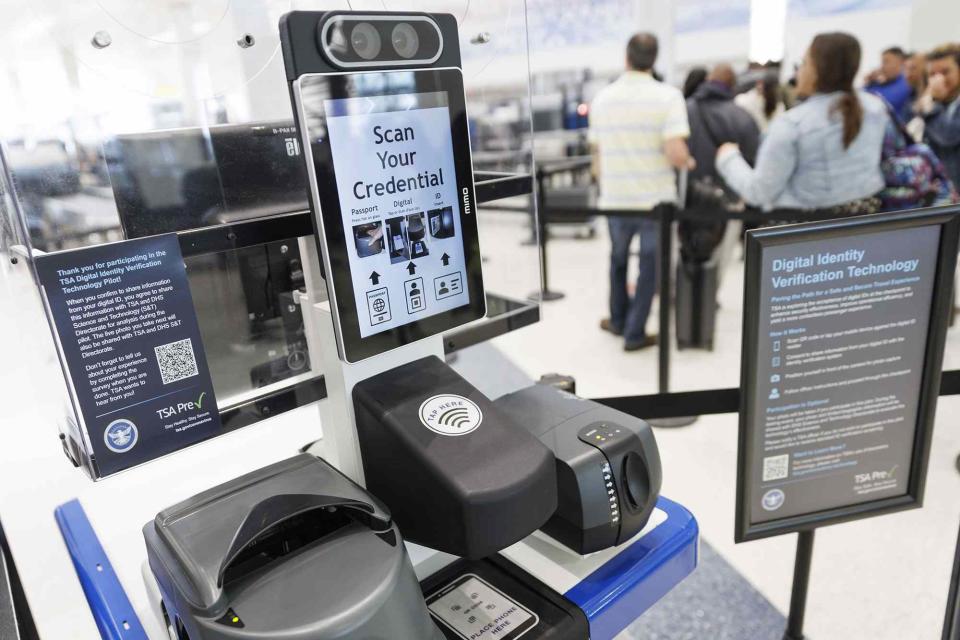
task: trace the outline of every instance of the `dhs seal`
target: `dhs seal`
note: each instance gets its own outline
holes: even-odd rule
[[[119,419],[110,423],[105,430],[104,435],[104,442],[108,449],[116,453],[125,453],[131,450],[137,444],[138,438],[138,430],[135,424],[129,420],[125,419]]]
[[[482,422],[483,417],[480,408],[472,401],[462,396],[451,394],[432,396],[422,403],[419,410],[419,415],[422,423],[429,429],[438,434],[446,436],[461,436],[476,430]]]
[[[763,509],[770,511],[774,511],[780,508],[785,503],[785,493],[780,489],[771,489],[764,494],[761,501]]]

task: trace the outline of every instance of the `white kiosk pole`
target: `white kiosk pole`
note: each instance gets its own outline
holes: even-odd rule
[[[318,403],[322,437],[307,450],[312,454],[324,459],[357,483],[365,486],[362,462],[357,435],[355,414],[352,394],[354,385],[359,382],[412,361],[432,355],[444,359],[443,335],[436,335],[352,364],[339,359],[332,314],[323,279],[319,270],[320,260],[314,238],[301,238],[299,241],[307,293],[300,297],[311,364],[321,371],[324,377],[327,397]]]

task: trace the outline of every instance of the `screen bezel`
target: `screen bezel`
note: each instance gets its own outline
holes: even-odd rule
[[[446,331],[484,317],[486,310],[476,213],[475,187],[462,71],[455,67],[433,69],[375,70],[303,74],[293,84],[298,120],[311,189],[311,201],[317,241],[324,265],[325,276],[341,359],[353,363]],[[457,191],[461,215],[460,222],[465,262],[464,266],[468,297],[467,304],[365,337],[361,336],[351,270],[329,137],[314,141],[303,124],[307,119],[301,91],[303,80],[322,78],[328,82],[330,93],[327,99],[355,98],[346,91],[352,78],[372,74],[414,74],[415,93],[447,92]],[[410,88],[387,85],[378,95],[410,94]],[[469,212],[465,211],[464,202],[469,203]]]
[[[488,581],[473,573],[465,573],[427,597],[425,603],[431,616],[462,639],[466,637],[452,625],[453,624],[429,608],[433,603],[445,596],[452,591],[457,589],[471,579],[475,579],[491,590],[529,615],[529,619],[515,629],[509,632],[502,640],[517,640],[538,625],[540,621],[539,616],[529,608],[506,594]]]
[[[960,230],[960,208],[953,206],[768,228],[749,232],[746,237],[746,263],[749,267],[745,273],[743,333],[741,364],[741,403],[738,445],[735,541],[739,543],[918,507],[922,505],[937,400],[939,391],[946,332],[949,320]],[[934,279],[922,375],[919,386],[918,407],[907,490],[904,495],[857,503],[761,522],[752,521],[750,506],[754,497],[751,474],[755,455],[753,437],[756,428],[751,413],[757,391],[755,384],[758,347],[763,249],[768,247],[824,239],[929,226],[940,226],[939,252]]]

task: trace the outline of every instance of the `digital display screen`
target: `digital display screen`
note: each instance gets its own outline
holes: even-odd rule
[[[324,109],[331,153],[336,172],[336,182],[360,334],[363,338],[469,304],[469,287],[466,275],[462,223],[462,203],[457,180],[448,93],[444,90],[324,100]]]
[[[477,201],[462,71],[456,68],[306,74],[297,79],[292,86],[310,186],[317,242],[322,257],[340,358],[354,363],[482,318],[486,310],[477,219]]]
[[[427,602],[430,612],[446,626],[465,640],[517,640],[538,624],[539,620],[537,616],[475,575],[466,574],[428,598]]]

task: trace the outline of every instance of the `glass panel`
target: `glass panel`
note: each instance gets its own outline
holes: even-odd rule
[[[300,307],[295,298],[295,292],[304,286],[297,238],[287,240],[219,253],[189,257],[185,260],[195,306],[216,393],[222,407],[236,404],[245,399],[310,376],[310,362]]]
[[[533,149],[529,105],[529,65],[527,60],[526,9],[524,1],[497,0],[483,3],[462,1],[450,10],[458,18],[474,163],[478,181],[504,174],[530,176],[520,186],[521,194],[487,203],[479,208],[479,216],[488,319],[478,323],[509,319],[523,326],[539,318],[540,269],[535,206],[533,195]]]
[[[749,0],[714,2],[707,0],[682,0],[672,3],[643,3],[621,0],[564,3],[554,0],[529,1],[532,113],[538,169],[549,171],[583,158],[590,105],[598,92],[623,72],[627,40],[637,31],[650,31],[659,37],[659,54],[654,69],[664,82],[681,89],[687,72],[702,65],[705,71],[720,62],[732,64],[737,76],[734,92],[746,94],[740,102],[759,105],[758,115],[764,113],[765,95],[757,85],[773,77],[780,110],[797,102],[795,89],[789,82],[815,34],[837,29],[855,34],[864,52],[856,86],[880,63],[881,53],[888,45],[877,34],[922,52],[951,39],[946,29],[934,29],[933,12],[902,2],[890,3],[880,31],[859,28],[857,21],[867,14],[826,3],[815,9],[803,9],[804,3],[790,3],[786,41],[779,43],[780,66],[750,64],[751,16],[761,21],[753,28],[767,29],[769,35],[783,31],[783,25],[763,25],[766,15],[752,16]],[[599,321],[609,315],[610,241],[606,216],[595,216],[589,176],[582,166],[558,173],[546,182],[544,218],[549,221],[548,258],[549,288],[566,295],[562,300],[546,303],[543,311],[552,328],[543,335],[531,334],[526,344],[536,371],[567,371],[569,363],[601,358],[605,365],[603,374],[582,382],[581,390],[588,396],[654,393],[659,389],[657,348],[624,354],[622,341],[598,329]],[[739,385],[744,271],[741,240],[744,224],[732,221],[708,265],[695,268],[680,259],[681,240],[674,229],[671,267],[672,287],[668,295],[656,294],[646,327],[649,334],[659,333],[659,301],[666,300],[671,305],[670,378],[667,388],[674,391],[735,387]],[[640,287],[659,288],[657,273],[638,274],[639,240],[633,238],[627,282],[631,295]],[[954,323],[948,334],[944,369],[960,369],[960,332]],[[911,15],[918,20],[922,16],[925,28],[907,33]],[[700,328],[713,339],[699,340],[692,336]],[[565,207],[563,218],[551,212],[551,207]],[[556,335],[576,336],[576,340],[556,341]],[[584,212],[578,217],[569,210],[579,208]],[[590,29],[578,27],[589,20]]]
[[[10,370],[32,383],[24,392],[35,396],[17,398],[18,406],[32,407],[34,421],[51,425],[50,430],[40,436],[53,445],[58,431],[63,436],[62,445],[71,460],[90,469],[81,444],[84,436],[80,433],[53,342],[50,337],[45,311],[34,280],[34,276],[28,256],[28,240],[23,231],[13,192],[10,188],[5,163],[6,153],[0,144],[0,312],[0,332],[7,340],[0,343],[0,349],[10,363],[18,363]],[[5,437],[4,428],[14,429],[20,427],[20,421],[12,419],[0,423],[0,437]]]
[[[4,159],[6,155],[0,146],[0,252],[2,252],[2,261],[0,261],[0,269],[9,270],[12,264],[16,264],[17,256],[13,251],[14,245],[25,245],[26,241],[23,236],[16,212],[13,193],[7,185],[6,174],[1,170],[5,165]]]
[[[458,21],[477,182],[524,174],[528,181],[500,187],[479,210],[489,315],[476,326],[496,321],[499,332],[536,321],[539,303],[527,297],[539,291],[540,272],[533,198],[525,3],[521,0],[480,3],[467,0],[387,0],[318,2],[291,0],[164,1],[135,5],[117,0],[11,0],[6,7],[5,39],[0,45],[0,137],[14,185],[0,196],[0,246],[7,257],[13,244],[25,244],[25,251],[58,251],[171,232],[180,232],[187,272],[221,411],[319,375],[308,352],[296,292],[306,284],[300,249],[310,243],[308,217],[290,224],[288,214],[303,214],[307,208],[307,191],[280,48],[278,22],[283,13],[294,9],[418,11],[452,13]],[[238,244],[232,226],[281,214],[287,216],[286,226],[276,227],[274,219],[257,228],[276,241]],[[13,213],[13,196],[21,213]]]
[[[81,3],[43,0],[10,3],[8,37],[0,48],[0,73],[11,84],[0,99],[0,128],[31,248],[52,251],[156,234],[238,222],[252,218],[306,210],[306,189],[279,50],[278,19],[292,4],[285,1],[163,2],[134,7],[122,2]],[[293,292],[304,285],[297,237],[285,241],[219,253],[188,255],[185,261],[221,407],[301,379],[310,370],[299,307],[293,305]]]

